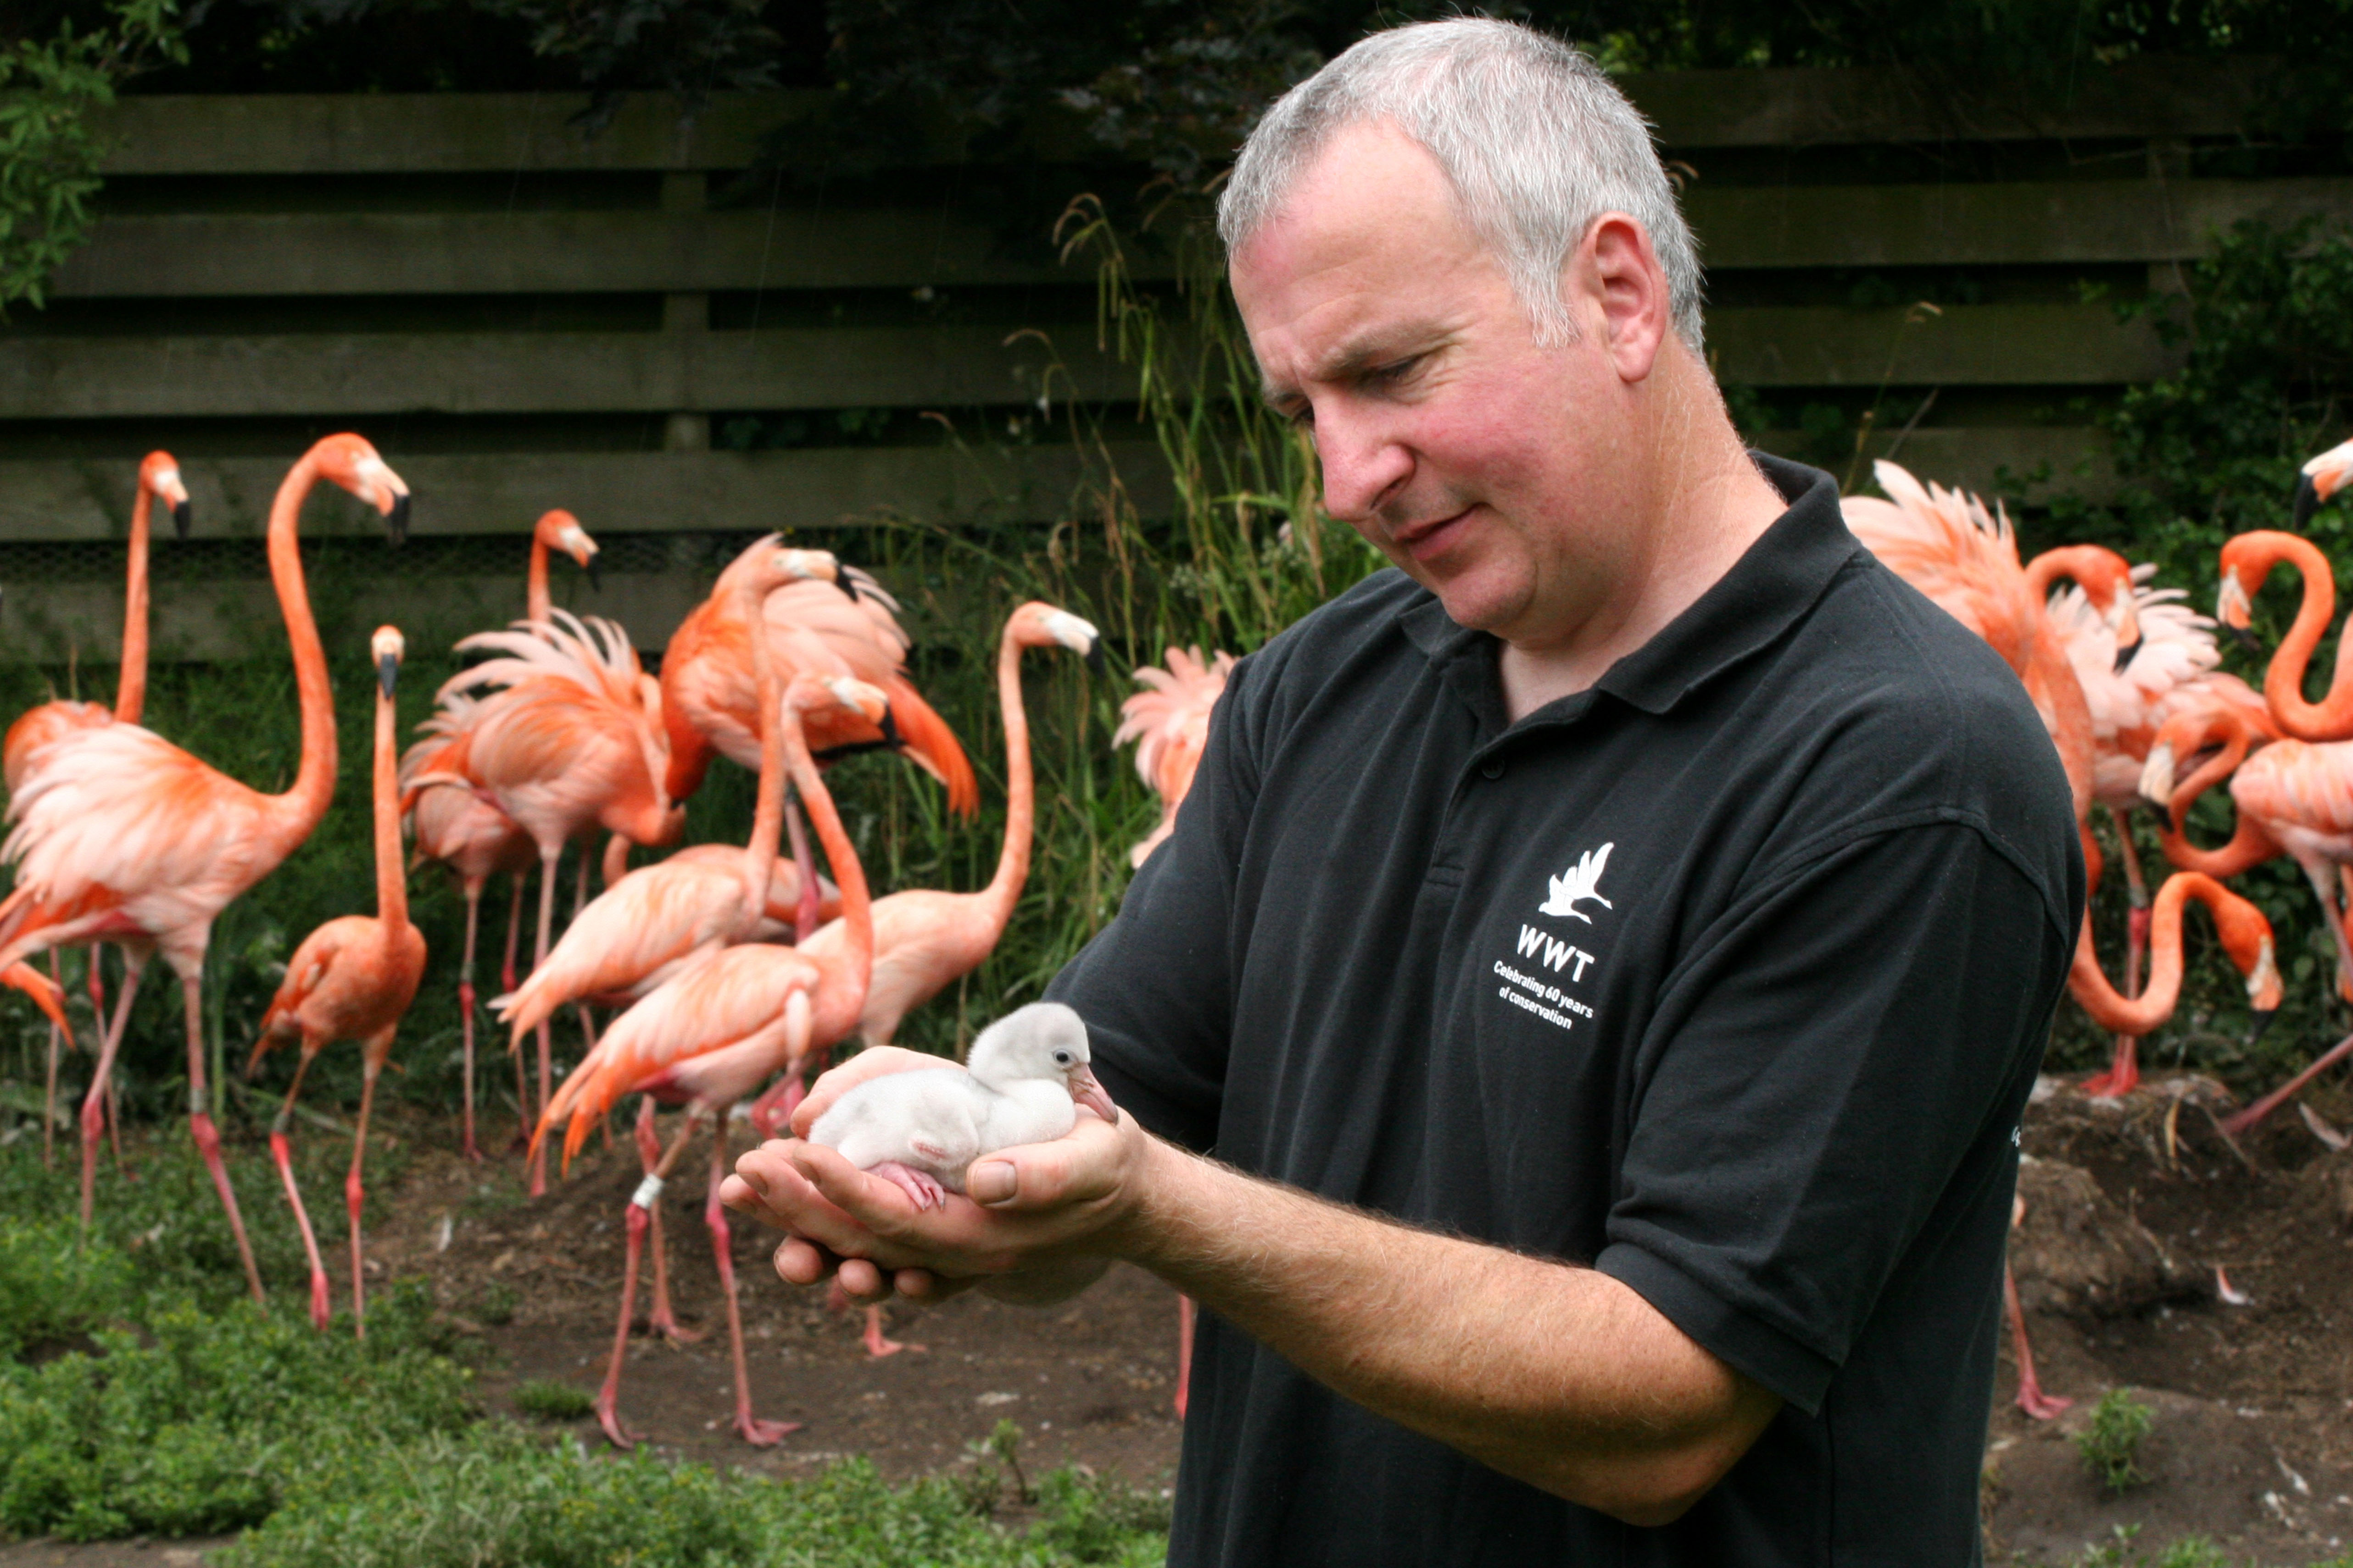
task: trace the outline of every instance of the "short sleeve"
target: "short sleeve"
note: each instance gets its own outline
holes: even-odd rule
[[[1947,1194],[1970,1162],[2006,1149],[2039,1060],[2069,955],[2062,911],[1973,825],[1939,820],[1863,836],[1766,882],[1714,924],[1671,979],[1638,1059],[1628,1145],[1598,1268],[1630,1286],[1704,1347],[1802,1409],[1815,1410],[1909,1248],[1953,1209]]]
[[[1215,1142],[1232,1024],[1233,969],[1238,912],[1237,870],[1254,793],[1244,712],[1253,700],[1256,658],[1238,662],[1212,717],[1207,745],[1171,834],[1137,871],[1116,915],[1049,984],[1046,997],[1073,1006],[1088,1026],[1092,1067],[1111,1097],[1149,1131],[1200,1153]]]

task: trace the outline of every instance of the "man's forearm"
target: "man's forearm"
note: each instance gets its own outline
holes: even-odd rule
[[[1730,1467],[1778,1409],[1778,1401],[1692,1342],[1630,1289],[1602,1274],[1418,1230],[1240,1173],[1156,1142],[1136,1212],[1113,1237],[1116,1247],[1348,1398],[1544,1489],[1638,1523],[1661,1523],[1681,1512]]]

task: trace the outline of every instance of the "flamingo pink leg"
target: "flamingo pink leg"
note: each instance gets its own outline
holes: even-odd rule
[[[331,1316],[330,1287],[312,1226],[291,1165],[290,1134],[291,1115],[301,1088],[315,1053],[307,1047],[301,1053],[290,1085],[274,1121],[269,1139],[270,1151],[289,1202],[295,1215],[310,1267],[310,1310],[314,1327],[322,1331],[328,1327]]]
[[[544,963],[551,942],[555,883],[560,847],[554,856],[543,849],[539,911],[533,963],[534,972]],[[535,1029],[538,1055],[538,1081],[537,1111],[530,1118],[534,1126],[552,1098],[553,1089],[551,1031],[545,1020]],[[545,1194],[546,1142],[543,1139],[534,1144],[529,1156],[529,1196],[535,1198]]]
[[[801,1429],[802,1424],[757,1418],[753,1413],[737,1287],[732,1258],[732,1234],[719,1194],[729,1169],[727,1155],[727,1116],[723,1110],[716,1119],[705,1215],[726,1303],[735,1387],[734,1428],[746,1442],[757,1447],[772,1447],[789,1433]]]
[[[624,1279],[613,1351],[606,1377],[593,1404],[601,1426],[617,1448],[632,1449],[638,1438],[622,1426],[617,1415],[617,1393],[634,1317],[635,1300],[645,1235],[651,1224],[650,1205],[659,1201],[661,1185],[694,1132],[698,1115],[691,1108],[675,1137],[664,1152],[654,1172],[645,1179],[625,1210],[626,1248]]]
[[[818,928],[821,903],[814,859],[811,854],[806,828],[797,803],[788,798],[785,803],[785,819],[800,881],[800,892],[795,913],[795,944],[805,944]]]
[[[81,1110],[82,1155],[80,1218],[86,1232],[93,1216],[97,1152],[106,1115],[109,1079],[143,965],[135,955],[126,963],[126,973],[113,1019],[105,1032],[97,1066]]]
[[[266,1296],[233,1189],[220,1154],[220,1139],[208,1112],[199,975],[182,975],[189,1058],[189,1096],[191,1133],[224,1206],[250,1289],[256,1301],[266,1303]]]
[[[501,974],[504,993],[512,994],[518,985],[516,963],[525,888],[524,874],[517,873],[511,878],[512,895]],[[509,1049],[515,1069],[515,1096],[519,1122],[513,1147],[526,1147],[535,1124],[527,1087],[523,1059],[518,1045],[511,1041]]]
[[[1190,1371],[1196,1324],[1196,1304],[1190,1297],[1179,1293],[1179,1345],[1174,1407],[1179,1421],[1185,1419],[1188,1404]]]
[[[649,1321],[649,1331],[660,1334],[672,1344],[696,1343],[704,1336],[699,1331],[684,1328],[675,1318],[670,1296],[666,1262],[666,1241],[661,1213],[658,1202],[649,1212],[650,1246],[652,1256],[652,1296]],[[649,1095],[642,1098],[635,1131],[643,1173],[649,1175],[655,1172],[661,1151],[656,1131],[656,1102]]]
[[[459,986],[461,1018],[463,1095],[462,1156],[470,1163],[480,1163],[485,1158],[477,1145],[474,1118],[476,990],[473,979],[480,900],[483,888],[479,882],[469,882],[464,889],[467,911],[465,943]]]
[[[862,1342],[871,1358],[879,1359],[905,1351],[927,1354],[928,1347],[919,1343],[897,1342],[887,1337],[884,1331],[882,1307],[878,1303],[866,1307]]]
[[[870,1173],[880,1176],[898,1186],[909,1195],[920,1209],[944,1208],[945,1192],[939,1183],[927,1173],[894,1161],[885,1161],[870,1167]]]
[[[2348,1036],[2278,1089],[2221,1123],[2223,1131],[2233,1138],[2241,1136],[2259,1124],[2324,1070],[2353,1052],[2353,1036]]]
[[[42,1126],[43,1131],[42,1164],[45,1171],[52,1168],[54,1160],[54,1124],[57,1119],[58,1084],[62,1036],[53,1022],[48,1031],[46,1085]],[[59,950],[52,948],[49,954],[52,978],[62,993],[63,978]],[[102,1021],[105,1016],[101,1007],[96,1016]]]
[[[353,1162],[346,1180],[355,1337],[364,1340],[364,1279],[362,1221],[364,1194],[363,1180],[364,1160],[372,1101],[385,1051],[390,1044],[389,1032],[381,1040],[369,1042],[364,1060],[363,1095],[354,1141]]]
[[[2037,1377],[2027,1336],[2025,1320],[2013,1273],[2006,1262],[2004,1276],[2005,1309],[2013,1339],[2018,1368],[2018,1391],[2016,1402],[2024,1414],[2036,1420],[2051,1420],[2072,1406],[2073,1400],[2044,1394]]]

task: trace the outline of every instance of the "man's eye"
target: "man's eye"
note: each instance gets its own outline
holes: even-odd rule
[[[1424,356],[1415,355],[1408,358],[1376,367],[1368,374],[1368,379],[1382,385],[1395,385],[1409,378],[1422,364]]]

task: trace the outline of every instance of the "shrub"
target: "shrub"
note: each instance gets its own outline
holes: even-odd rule
[[[2112,1494],[2119,1494],[2147,1483],[2149,1478],[2139,1469],[2137,1462],[2140,1446],[2153,1426],[2154,1414],[2149,1406],[2137,1400],[2124,1388],[2110,1388],[2093,1411],[2089,1424],[2075,1440],[2078,1452],[2090,1473]]]
[[[532,1380],[522,1383],[512,1391],[512,1399],[518,1413],[543,1421],[569,1422],[584,1419],[595,1412],[592,1395],[569,1384],[548,1380]]]

